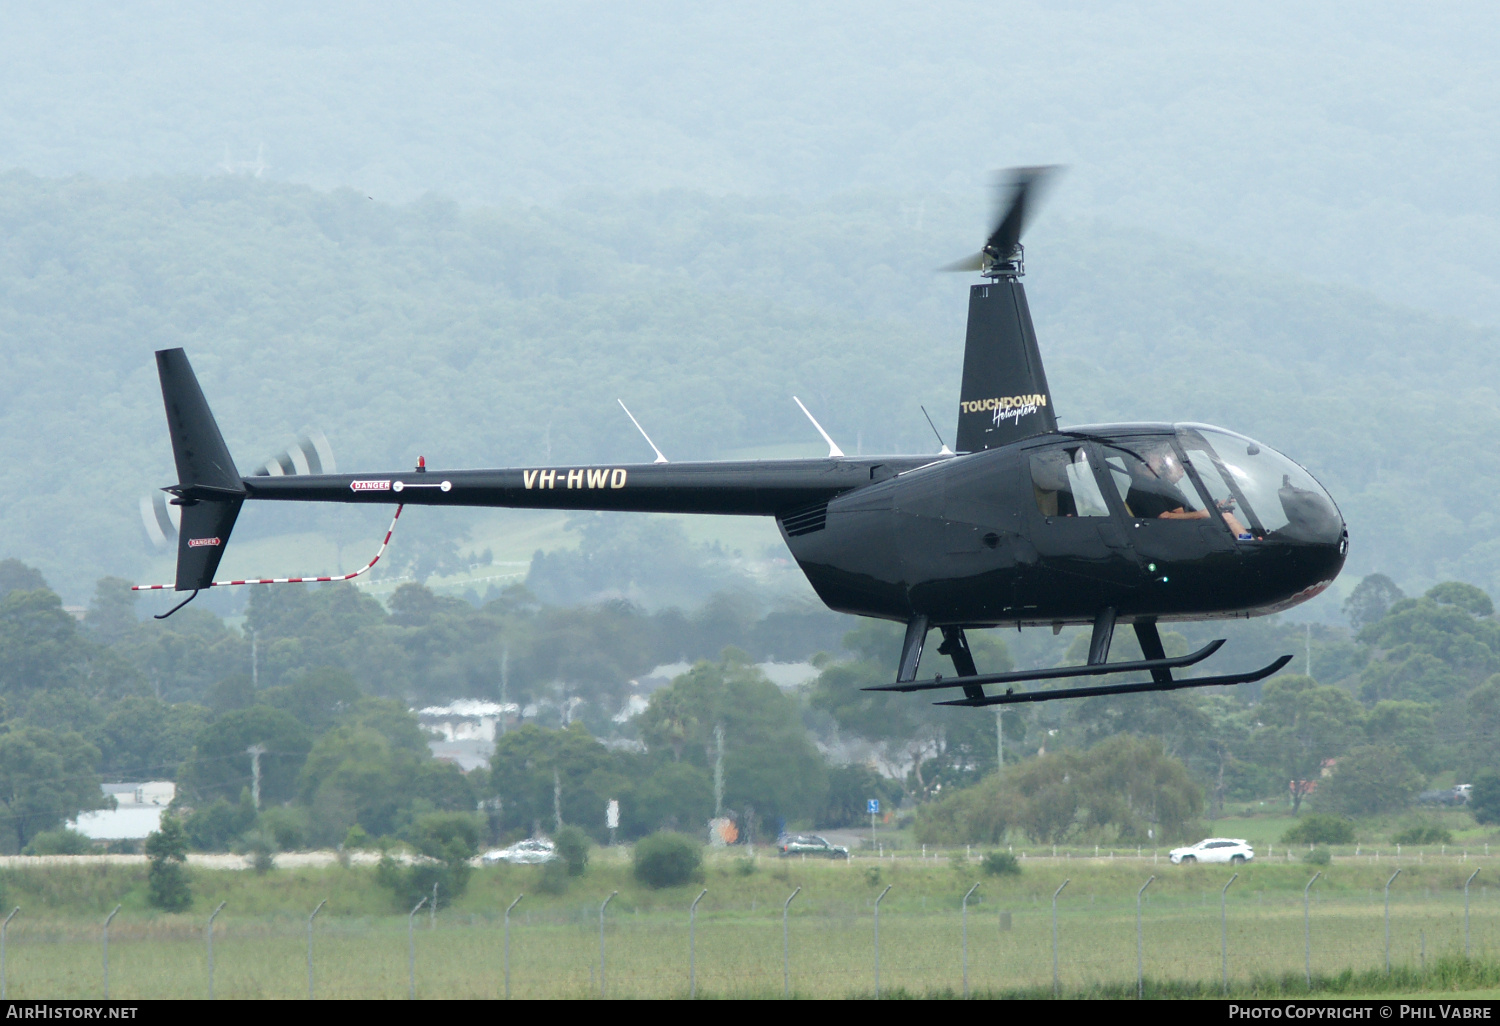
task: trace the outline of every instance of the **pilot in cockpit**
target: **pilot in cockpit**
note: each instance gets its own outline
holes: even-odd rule
[[[1175,451],[1165,446],[1144,452],[1144,466],[1134,460],[1127,461],[1132,471],[1130,487],[1123,500],[1133,516],[1145,519],[1207,519],[1210,512],[1197,506],[1179,486],[1186,472]],[[1238,537],[1246,533],[1246,529],[1233,512],[1233,499],[1216,504],[1228,527]]]

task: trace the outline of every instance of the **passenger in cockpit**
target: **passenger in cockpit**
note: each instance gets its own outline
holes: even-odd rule
[[[1178,485],[1185,475],[1185,469],[1174,451],[1164,447],[1146,452],[1144,468],[1133,460],[1129,461],[1132,470],[1130,487],[1125,497],[1125,503],[1134,516],[1142,518],[1169,519],[1208,519],[1209,511],[1199,508]],[[1229,528],[1238,537],[1246,532],[1246,528],[1233,513],[1233,500],[1218,503],[1219,510]]]

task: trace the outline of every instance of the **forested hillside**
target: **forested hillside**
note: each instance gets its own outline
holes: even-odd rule
[[[972,246],[983,226],[971,209],[928,207],[919,218],[891,197],[868,193],[814,203],[709,197],[691,192],[600,198],[547,208],[464,208],[435,198],[395,207],[346,189],[328,193],[241,177],[47,180],[15,171],[0,177],[0,434],[12,441],[0,482],[0,551],[38,564],[72,601],[81,602],[100,575],[136,576],[151,557],[138,523],[137,497],[173,477],[150,351],[175,344],[188,348],[234,455],[246,471],[307,424],[325,430],[345,466],[401,467],[424,455],[437,467],[646,458],[650,454],[613,402],[624,397],[673,459],[818,450],[790,395],[801,394],[848,451],[931,451],[937,446],[917,407],[924,402],[950,433],[961,361],[966,278],[930,269]],[[1051,213],[1030,237],[1028,286],[1059,414],[1068,424],[1111,419],[1199,419],[1242,430],[1299,458],[1333,490],[1351,524],[1353,572],[1381,570],[1413,583],[1453,576],[1494,588],[1500,581],[1500,555],[1486,501],[1500,482],[1488,452],[1500,431],[1494,334],[1383,304],[1374,297],[1225,263],[1184,245]],[[363,549],[384,523],[379,511],[251,508],[235,536],[241,541],[287,531],[322,533]],[[482,513],[418,511],[397,547],[459,537]],[[309,572],[303,566],[239,567],[239,572]]]

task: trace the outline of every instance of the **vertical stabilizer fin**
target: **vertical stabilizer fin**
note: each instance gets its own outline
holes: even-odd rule
[[[957,452],[977,452],[1057,429],[1057,423],[1024,288],[1019,280],[1004,277],[971,287],[956,447]]]
[[[180,486],[203,486],[214,489],[244,493],[241,479],[184,351],[179,349],[157,351],[156,356],[169,429]]]
[[[175,591],[194,591],[210,586],[245,497],[245,488],[183,349],[157,351],[156,357],[179,483],[168,490],[177,496],[173,502],[181,507]]]

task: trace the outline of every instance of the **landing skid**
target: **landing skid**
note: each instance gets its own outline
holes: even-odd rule
[[[935,704],[968,707],[1041,702],[1063,699],[1241,684],[1262,680],[1281,670],[1293,657],[1286,654],[1259,670],[1181,680],[1173,678],[1171,671],[1199,663],[1218,651],[1226,643],[1220,638],[1185,656],[1166,658],[1155,622],[1138,622],[1133,626],[1145,659],[1111,664],[1107,660],[1117,613],[1112,607],[1100,611],[1093,628],[1087,665],[989,674],[977,674],[962,628],[943,627],[944,642],[937,651],[951,657],[959,675],[949,678],[938,675],[918,682],[914,677],[928,625],[927,617],[919,617],[909,624],[897,683],[862,688],[877,692],[911,692],[952,688],[963,689],[965,698]],[[1007,685],[1029,681],[1107,675],[1132,672],[1150,672],[1150,681],[1014,693],[1009,686],[1003,695],[985,695],[985,685]]]
[[[1006,694],[934,703],[940,705],[976,707],[1046,701],[1062,699],[1158,691],[1168,691],[1189,688],[1233,685],[1263,680],[1280,670],[1294,658],[1290,655],[1284,655],[1259,670],[1242,673],[1182,680],[1153,681]],[[954,686],[962,686],[962,680],[954,680]]]

